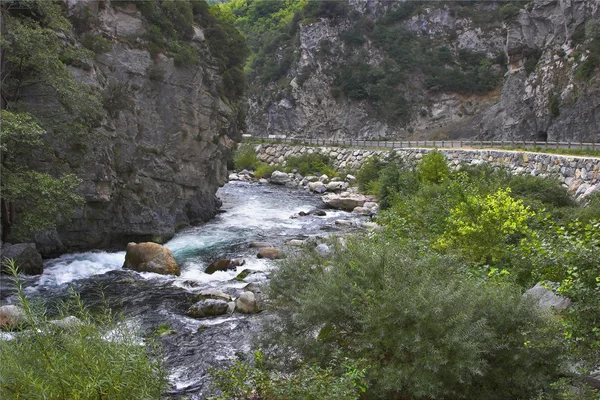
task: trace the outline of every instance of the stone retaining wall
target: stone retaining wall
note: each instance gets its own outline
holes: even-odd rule
[[[495,165],[503,165],[516,174],[528,174],[545,177],[555,177],[565,184],[574,195],[579,198],[587,196],[593,192],[600,189],[600,158],[571,156],[516,151],[494,150],[449,149],[440,151],[447,157],[450,166],[456,166],[462,163],[467,163],[473,165],[486,162]],[[400,157],[409,162],[416,162],[433,149],[413,148],[389,150],[374,150],[332,147],[314,147],[298,145],[272,144],[261,144],[254,147],[259,159],[263,162],[270,164],[285,164],[288,157],[314,153],[327,154],[333,161],[333,166],[338,170],[355,170],[359,168],[363,161],[374,155],[384,157],[392,151],[396,152]]]

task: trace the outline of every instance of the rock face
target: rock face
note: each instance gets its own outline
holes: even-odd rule
[[[154,243],[147,242],[145,243],[129,243],[127,246],[125,261],[123,268],[132,269],[139,272],[152,272],[167,275],[180,275],[180,269],[175,260],[170,250],[162,245]]]
[[[46,255],[67,251],[121,246],[130,241],[150,241],[163,242],[174,235],[176,228],[208,220],[214,216],[220,203],[215,197],[216,190],[225,183],[227,176],[226,160],[240,135],[235,118],[235,103],[218,94],[222,79],[218,66],[206,44],[199,36],[187,43],[200,53],[200,65],[176,66],[173,58],[160,53],[154,57],[145,49],[143,36],[150,25],[132,3],[121,9],[116,1],[99,8],[99,2],[79,2],[71,13],[88,12],[94,21],[82,36],[87,34],[102,37],[110,42],[110,49],[99,54],[84,67],[69,66],[76,79],[90,84],[106,98],[106,116],[83,143],[64,148],[54,149],[38,156],[40,165],[59,165],[61,169],[74,173],[83,180],[79,190],[86,202],[69,223],[58,228],[53,243],[45,243]]]
[[[11,259],[15,261],[15,265],[19,270],[21,272],[28,275],[37,275],[43,273],[43,262],[40,253],[38,252],[34,243],[23,243],[17,244],[3,243],[1,250],[1,260],[2,264],[6,260]]]
[[[408,84],[398,89],[411,105],[408,123],[392,125],[370,110],[368,101],[334,97],[332,91],[336,70],[349,63],[362,51],[367,64],[381,67],[385,54],[367,38],[363,37],[363,44],[351,46],[343,39],[355,23],[351,20],[361,14],[372,22],[403,2],[374,1],[349,1],[354,16],[331,20],[324,18],[299,25],[297,45],[289,49],[279,49],[278,58],[289,50],[299,53],[298,61],[293,62],[286,75],[287,87],[282,91],[281,82],[268,84],[253,82],[248,101],[249,108],[247,116],[248,133],[254,136],[283,135],[290,137],[368,139],[426,137],[451,138],[476,136],[488,139],[570,141],[600,141],[600,95],[597,76],[588,82],[574,78],[574,71],[587,57],[582,44],[572,43],[572,35],[589,21],[600,18],[600,6],[597,1],[581,0],[535,0],[513,17],[504,20],[497,17],[492,23],[482,23],[462,12],[469,7],[475,14],[497,15],[504,3],[493,1],[472,2],[462,8],[451,2],[429,4],[398,23],[416,36],[433,41],[432,48],[448,48],[456,57],[464,50],[485,54],[490,60],[503,51],[508,56],[505,64],[486,67],[490,69],[499,67],[509,69],[498,88],[483,94],[465,94],[429,91],[419,73],[412,74]],[[550,104],[553,98],[560,104],[557,116],[551,114]],[[526,60],[533,71],[525,72]]]

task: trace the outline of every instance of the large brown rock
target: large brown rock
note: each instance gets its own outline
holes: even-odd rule
[[[283,252],[277,249],[273,248],[265,248],[261,250],[260,250],[258,254],[257,255],[258,258],[264,258],[273,260],[274,259],[279,259],[284,258],[284,256]]]
[[[127,245],[127,251],[123,268],[132,269],[139,272],[151,272],[168,275],[180,275],[180,269],[175,260],[170,250],[163,246],[155,243],[147,242],[137,244],[132,242]]]
[[[242,259],[220,259],[214,261],[206,268],[205,273],[212,274],[217,271],[221,271],[234,270],[239,266],[245,265],[245,261]]]

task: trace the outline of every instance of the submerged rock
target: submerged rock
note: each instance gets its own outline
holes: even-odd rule
[[[1,253],[2,253],[1,258],[2,264],[6,260],[11,259],[15,261],[15,265],[21,273],[28,275],[35,275],[42,274],[43,270],[43,262],[40,253],[38,252],[34,243],[21,243],[17,244],[3,243]]]
[[[127,245],[125,261],[123,268],[128,269],[132,269],[139,272],[152,272],[167,275],[180,275],[180,269],[175,260],[170,250],[163,246],[155,243],[147,242],[137,244],[132,242]]]

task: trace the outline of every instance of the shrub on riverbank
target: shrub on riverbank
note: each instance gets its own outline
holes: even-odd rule
[[[155,348],[149,343],[142,344],[130,328],[117,321],[107,308],[101,314],[92,314],[83,304],[77,294],[73,293],[70,300],[58,306],[61,317],[76,315],[77,319],[71,319],[62,325],[46,319],[45,308],[26,299],[13,266],[18,292],[19,304],[25,312],[27,329],[16,333],[12,340],[0,340],[0,398],[8,399],[159,399],[166,386],[166,379],[162,362]]]
[[[236,170],[244,170],[242,169],[252,170],[252,171],[258,168],[261,164],[252,145],[242,145],[236,149],[234,156],[234,166]]]
[[[326,155],[322,154],[312,153],[293,157],[289,157],[286,161],[286,171],[290,172],[295,169],[300,174],[304,176],[312,174],[322,175],[324,174],[330,177],[336,176],[336,172],[332,165],[330,158]]]
[[[366,398],[483,398],[488,399],[531,398],[549,389],[551,383],[560,377],[562,361],[566,354],[558,323],[534,307],[532,301],[522,298],[519,286],[505,282],[486,282],[469,273],[468,265],[453,255],[438,255],[417,244],[400,245],[384,238],[350,241],[347,246],[336,248],[330,259],[324,259],[314,252],[286,260],[272,278],[271,293],[276,312],[274,321],[269,323],[264,347],[268,354],[281,360],[283,365],[289,365],[300,359],[312,359],[324,366],[338,352],[352,359],[366,358],[369,368],[366,377],[370,385]]]

